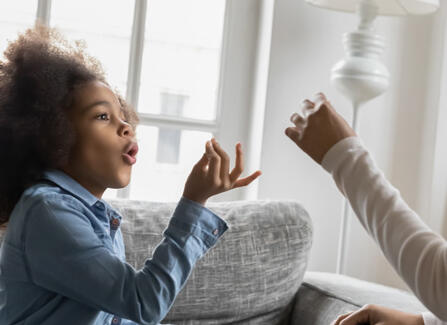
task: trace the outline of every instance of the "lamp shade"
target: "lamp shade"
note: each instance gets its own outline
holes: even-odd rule
[[[378,8],[378,15],[417,15],[433,13],[435,11],[439,8],[439,0],[374,0],[374,1]],[[310,4],[320,7],[335,10],[350,12],[355,12],[358,4],[361,0],[305,0]]]

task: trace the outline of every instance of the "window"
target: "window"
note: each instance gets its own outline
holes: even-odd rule
[[[220,66],[220,58],[225,8],[225,1],[191,0],[149,0],[146,8],[140,7],[139,10],[145,10],[145,16],[140,13],[140,24],[144,32],[144,37],[140,36],[140,41],[143,45],[141,53],[135,53],[141,64],[141,80],[133,84],[140,86],[128,91],[135,92],[134,98],[142,123],[136,133],[140,143],[139,160],[133,169],[132,181],[127,191],[121,191],[120,196],[138,199],[148,199],[160,201],[176,201],[183,191],[184,183],[193,165],[202,155],[205,143],[217,129],[217,95]]]
[[[195,163],[203,154],[205,142],[213,135],[209,132],[205,132],[186,130],[170,129],[179,133],[179,141],[181,144],[178,148],[178,163],[174,164],[157,161],[157,146],[160,142],[160,128],[152,126],[140,125],[138,130],[139,142],[139,146],[145,150],[144,154],[138,156],[139,161],[134,165],[132,173],[132,182],[130,188],[130,198],[133,199],[159,201],[177,201],[183,192],[184,184],[189,173],[192,167]]]
[[[106,77],[111,86],[124,96],[126,94],[131,37],[133,17],[134,1],[108,0],[97,0],[93,1],[85,0],[70,1],[60,0],[51,0],[51,7],[49,24],[60,29],[64,36],[72,40],[84,40],[86,44],[88,53],[98,59],[101,63],[106,73]],[[103,196],[112,198],[117,196],[119,190],[113,189],[108,189]],[[104,8],[107,8],[107,14],[103,14],[98,20],[98,13],[104,12]]]
[[[64,36],[72,40],[85,40],[87,47],[88,53],[97,58],[101,63],[106,73],[107,80],[112,86],[117,88],[122,95],[125,95],[126,91],[128,67],[133,15],[133,1],[111,0],[97,0],[93,1],[87,0],[68,1],[62,0],[52,0],[51,7],[50,25],[59,28]],[[100,18],[97,14],[103,12]],[[104,8],[108,9],[104,13]]]
[[[14,40],[16,37],[18,32],[23,32],[27,28],[32,27],[36,16],[37,6],[37,1],[21,0],[16,0],[14,1],[0,1],[0,50],[2,54],[8,45],[8,40]]]
[[[157,157],[156,159],[158,163],[165,163],[178,164],[179,160],[180,140],[181,130],[173,128],[160,127],[158,134]],[[161,93],[161,114],[177,116],[182,116],[184,107],[187,100],[188,96],[165,93]]]
[[[183,190],[184,183],[193,165],[202,155],[206,141],[215,135],[234,160],[234,143],[248,139],[247,132],[252,96],[252,78],[260,2],[256,0],[125,0],[66,1],[62,0],[16,0],[12,1],[0,1],[0,51],[7,47],[7,39],[16,39],[17,34],[32,26],[36,19],[60,29],[67,38],[85,40],[88,52],[100,60],[106,72],[108,81],[137,109],[141,122],[137,132],[140,148],[137,164],[133,168],[131,185],[121,190],[108,189],[104,195],[105,199],[116,197],[162,201],[177,201]],[[227,200],[242,198],[237,189],[222,196]]]
[[[147,11],[140,92],[138,104],[139,112],[160,114],[161,105],[157,105],[158,95],[164,89],[172,89],[172,93],[189,94],[189,100],[182,113],[184,117],[193,118],[201,120],[216,120],[216,97],[218,85],[220,54],[222,39],[224,11],[224,1],[194,0],[149,0]]]

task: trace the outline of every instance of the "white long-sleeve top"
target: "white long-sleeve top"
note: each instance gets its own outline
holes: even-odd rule
[[[325,155],[322,162],[323,168],[331,174],[338,188],[349,201],[352,208],[363,226],[378,244],[390,263],[419,299],[432,313],[423,313],[425,325],[447,325],[447,242],[439,235],[432,231],[406,203],[402,198],[399,191],[391,185],[377,165],[360,138],[355,135],[344,139],[335,144]]]

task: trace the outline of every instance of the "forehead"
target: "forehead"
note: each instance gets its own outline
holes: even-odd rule
[[[117,97],[110,87],[104,83],[100,81],[91,81],[75,89],[74,94],[74,103],[77,108],[82,108],[87,106],[95,102],[102,101],[107,101],[113,104],[121,105],[120,104]]]

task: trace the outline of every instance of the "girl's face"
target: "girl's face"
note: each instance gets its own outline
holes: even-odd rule
[[[124,113],[118,99],[112,90],[105,84],[99,81],[93,81],[83,85],[75,90],[73,107],[69,111],[69,117],[73,124],[76,135],[76,142],[70,153],[69,163],[61,169],[72,177],[95,196],[101,198],[106,188],[121,188],[127,186],[130,180],[132,167],[137,149],[134,130],[125,120]]]

